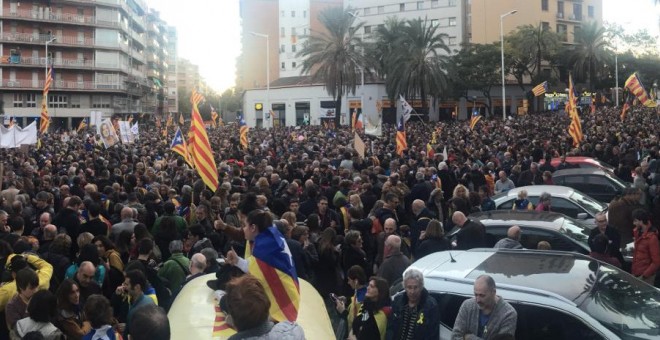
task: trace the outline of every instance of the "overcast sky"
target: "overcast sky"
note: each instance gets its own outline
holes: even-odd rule
[[[208,84],[218,92],[234,86],[236,59],[240,53],[240,24],[238,0],[148,0],[148,4],[160,12],[163,19],[178,29],[178,48],[179,56],[187,59],[199,66],[201,75],[205,78]],[[603,0],[605,21],[619,23],[633,32],[646,27],[652,34],[659,35],[658,15],[660,17],[660,6],[653,7],[654,0]]]

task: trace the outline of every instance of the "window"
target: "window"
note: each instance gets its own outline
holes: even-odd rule
[[[439,6],[439,1],[437,0],[432,0],[431,3],[431,7],[434,8],[435,8]]]
[[[417,4],[417,10],[422,10],[424,8],[423,3],[424,5],[423,1],[418,1]]]
[[[37,102],[36,97],[37,97],[36,93],[28,93],[26,94],[25,95],[26,102],[26,107],[30,107],[32,108],[37,107]]]
[[[586,324],[577,318],[557,310],[524,303],[511,302],[511,305],[516,309],[518,316],[518,325],[515,335],[517,339],[562,339],[567,337],[586,340],[601,340],[604,338]]]
[[[573,12],[572,19],[577,21],[581,21],[582,19],[582,4],[576,3],[574,3],[573,6]]]
[[[291,36],[296,36],[296,29],[297,28],[293,27],[291,29]]]
[[[453,329],[454,324],[460,308],[463,302],[469,298],[469,296],[464,296],[449,294],[443,294],[441,295],[432,293],[432,294],[438,303],[438,310],[443,311],[440,314],[440,322],[442,327],[446,327],[450,330]]]
[[[281,27],[280,37],[281,35],[281,37],[285,37],[285,27]]]
[[[285,62],[282,62],[281,65],[281,69],[284,70],[285,70]]]
[[[405,3],[400,3],[399,6],[399,11],[401,12],[405,11]]]
[[[577,218],[577,214],[585,211],[573,203],[563,198],[551,198],[551,211],[558,212],[566,215],[573,218]]]
[[[67,96],[65,95],[49,95],[49,108],[66,108],[68,107],[68,103]]]
[[[110,97],[108,96],[94,95],[96,96],[92,96],[92,108],[110,108]]]
[[[378,10],[377,8],[378,14],[383,14],[384,12],[384,6],[378,6]]]
[[[297,52],[297,48],[295,44],[291,46],[293,47],[291,48],[292,52],[295,52],[293,53]]]
[[[292,62],[292,68],[294,68],[295,69],[297,65],[296,62]]]
[[[72,95],[70,99],[70,107],[73,108],[79,108],[81,107],[80,100],[80,96],[78,95]]]
[[[549,22],[543,22],[541,23],[543,31],[548,31],[550,29],[550,25]]]
[[[280,47],[280,53],[284,53],[285,51],[285,46],[283,43]]]
[[[372,27],[370,26],[364,26],[364,33],[366,34],[370,34],[371,32]]]
[[[291,17],[294,18],[295,18],[295,11],[291,11]]]
[[[549,9],[548,0],[542,0],[541,3],[542,11],[548,11]]]
[[[593,18],[594,16],[594,6],[588,6],[588,16],[589,18]]]
[[[456,18],[454,17],[450,17],[449,20],[448,26],[456,26]]]
[[[370,15],[371,8],[367,7],[365,7],[364,9],[364,13],[365,17],[366,15]]]
[[[431,26],[434,27],[438,26],[439,24],[439,23],[438,19],[432,19],[431,22]]]
[[[455,37],[449,37],[448,40],[448,45],[453,46],[451,45],[456,45],[457,43],[457,38]]]
[[[567,40],[567,26],[564,24],[557,24],[557,32],[560,36],[561,41],[566,42]]]
[[[563,18],[564,10],[564,2],[562,1],[558,1],[557,4],[558,12],[558,16],[561,18]],[[560,15],[562,16],[559,16]]]
[[[82,8],[77,8],[77,13],[79,16],[83,16],[84,14],[84,9]]]
[[[307,16],[307,12],[305,9],[303,12],[303,18],[306,18]]]
[[[448,2],[448,6],[452,7],[456,6],[456,0],[449,0]]]
[[[19,108],[17,107],[23,107],[24,104],[23,99],[24,101],[23,94],[21,93],[14,93],[13,98],[13,107]]]

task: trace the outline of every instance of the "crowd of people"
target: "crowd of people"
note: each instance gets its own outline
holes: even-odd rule
[[[0,268],[3,284],[0,288],[0,306],[6,322],[0,322],[0,338],[36,339],[35,331],[47,339],[112,339],[131,335],[131,339],[170,338],[166,312],[183,286],[201,275],[219,272],[218,259],[226,256],[228,263],[239,266],[248,242],[267,227],[247,218],[256,211],[270,215],[269,219],[285,239],[298,278],[309,281],[332,305],[338,316],[346,318],[346,337],[353,339],[437,339],[438,305],[424,288],[420,272],[404,271],[413,261],[437,251],[483,247],[483,227],[468,217],[475,212],[494,209],[491,196],[520,186],[549,183],[544,173],[555,169],[542,159],[574,155],[594,157],[616,167],[617,176],[634,184],[633,189],[610,204],[608,223],[595,229],[590,241],[595,256],[620,257],[618,242],[633,241],[643,253],[631,272],[652,284],[660,263],[657,245],[657,229],[660,218],[660,143],[657,128],[660,118],[653,110],[634,108],[622,123],[617,108],[600,108],[596,113],[582,115],[585,140],[576,148],[567,132],[569,120],[565,114],[541,113],[502,119],[482,119],[472,131],[466,121],[407,123],[408,149],[401,155],[395,154],[395,126],[384,126],[382,137],[363,136],[368,152],[361,158],[351,146],[354,132],[347,127],[329,130],[319,126],[287,127],[249,130],[249,149],[239,148],[237,129],[226,127],[208,130],[218,168],[220,187],[212,193],[182,158],[169,149],[169,143],[155,127],[143,124],[137,142],[104,148],[92,130],[57,132],[44,138],[40,149],[0,151],[3,162],[0,222]],[[488,331],[489,337],[515,332],[515,312],[496,296],[493,280],[485,276],[475,283],[475,301],[462,305],[454,331],[456,338]],[[246,305],[231,294],[263,296],[264,284],[248,275],[227,283],[229,314],[238,333],[259,336],[283,331],[298,334],[295,325],[274,324],[267,319],[245,320],[264,312],[265,303]],[[512,227],[508,240],[498,246],[514,248],[520,231]],[[454,227],[462,228],[456,239],[450,241],[444,234]],[[488,326],[471,324],[476,314],[483,315]],[[503,309],[505,313],[489,319],[490,311]],[[520,209],[529,209],[529,202],[516,202]],[[390,291],[405,290],[392,299]]]

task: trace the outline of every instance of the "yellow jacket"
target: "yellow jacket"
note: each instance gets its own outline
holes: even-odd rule
[[[45,289],[45,290],[49,289],[50,280],[53,274],[53,268],[51,264],[35,255],[30,254],[26,255],[23,255],[26,259],[28,263],[32,265],[36,270],[39,280],[39,290]],[[12,297],[17,294],[17,289],[15,280],[2,285],[0,288],[0,310],[4,311],[7,304]],[[11,259],[17,254],[10,254],[7,259],[7,263],[10,263]]]

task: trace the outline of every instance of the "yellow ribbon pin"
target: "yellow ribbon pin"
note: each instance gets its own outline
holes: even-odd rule
[[[423,324],[424,322],[424,314],[422,313],[421,312],[417,321],[417,324]]]

